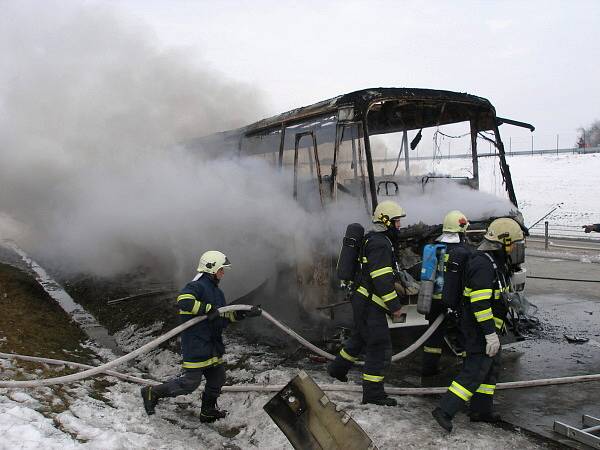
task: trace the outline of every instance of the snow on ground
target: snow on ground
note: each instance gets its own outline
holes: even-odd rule
[[[199,448],[262,449],[292,449],[291,445],[262,408],[273,393],[223,393],[218,404],[230,412],[226,418],[213,424],[202,424],[199,420],[201,388],[191,395],[162,400],[155,416],[148,417],[143,409],[138,386],[109,378],[112,382],[104,388],[91,380],[60,387],[19,390],[0,389],[0,449],[136,449],[195,449]],[[539,448],[538,444],[526,436],[484,424],[470,424],[464,414],[456,418],[454,432],[449,436],[435,424],[430,414],[435,400],[421,397],[402,397],[399,407],[393,408],[360,404],[359,394],[334,392],[329,397],[351,415],[381,449],[402,447],[407,448]],[[244,343],[243,336],[235,335],[227,339],[228,352],[225,357],[228,368],[227,384],[246,383],[285,384],[299,372],[298,368],[279,364],[283,357],[266,347]],[[138,375],[142,366],[159,379],[166,373],[177,373],[178,357],[168,350],[162,350],[141,358],[135,368],[120,369]],[[141,343],[148,340],[147,329],[141,330],[140,335],[129,329],[119,335],[129,342]],[[16,363],[3,364],[2,378],[11,379],[23,371]],[[320,365],[306,371],[319,383],[332,383]],[[352,382],[359,382],[359,372],[352,372]]]
[[[560,154],[558,155],[508,156],[506,160],[509,164],[516,196],[527,225],[532,224],[548,212],[557,204],[563,202],[563,206],[552,214],[549,219],[553,224],[572,225],[576,226],[592,223],[600,223],[600,198],[597,194],[598,173],[600,175],[600,154]],[[480,188],[490,193],[502,194],[504,188],[499,181],[499,171],[496,160],[483,157],[480,161]]]

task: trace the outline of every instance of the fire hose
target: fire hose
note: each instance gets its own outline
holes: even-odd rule
[[[70,383],[101,374],[112,376],[135,383],[147,385],[157,385],[159,382],[116,372],[111,369],[155,348],[184,330],[206,319],[205,315],[190,320],[131,352],[112,361],[96,367],[78,363],[53,359],[12,354],[0,353],[0,358],[11,359],[18,359],[49,364],[62,365],[87,369],[77,373],[54,378],[22,381],[0,381],[0,388],[27,388]],[[600,374],[585,375],[501,383],[497,383],[497,389],[510,389],[574,383],[600,380]],[[335,357],[312,344],[285,325],[278,321],[265,311],[261,315],[312,351],[332,361]],[[393,395],[423,395],[440,394],[446,391],[447,387],[415,388],[400,388],[386,387],[386,393]],[[423,344],[441,323],[444,318],[442,313],[423,335],[409,347],[392,357],[392,361],[396,361],[407,356]],[[223,387],[223,392],[279,392],[285,385],[236,385]],[[319,386],[326,391],[362,392],[362,387],[357,385],[327,384]],[[219,308],[219,312],[240,311],[248,310],[252,307],[248,305],[234,305]]]

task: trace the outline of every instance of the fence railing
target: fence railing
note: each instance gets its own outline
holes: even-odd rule
[[[529,241],[539,241],[543,240],[546,251],[551,247],[563,248],[600,250],[599,246],[589,246],[587,247],[576,244],[600,244],[600,233],[593,232],[586,234],[582,226],[569,225],[554,223],[548,221],[544,221],[537,224],[529,229],[530,235]],[[564,244],[559,244],[552,242],[552,239],[559,239],[567,241],[573,241],[572,243]]]

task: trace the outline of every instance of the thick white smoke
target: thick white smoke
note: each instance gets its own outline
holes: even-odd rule
[[[254,88],[227,80],[218,73],[190,64],[186,53],[159,50],[148,29],[101,6],[76,6],[63,2],[45,2],[43,11],[37,2],[16,2],[4,5],[0,21],[0,145],[0,239],[15,239],[22,247],[69,272],[83,272],[109,276],[143,268],[178,284],[192,276],[200,252],[214,248],[226,252],[235,266],[225,286],[233,298],[253,288],[281,262],[297,259],[298,242],[319,242],[335,251],[347,223],[368,220],[360,204],[341,204],[329,209],[327,215],[308,215],[291,198],[292,173],[273,171],[265,162],[204,158],[201,151],[193,154],[179,147],[180,143],[201,135],[246,124],[264,116],[259,94]],[[470,193],[446,190],[434,197],[418,196],[412,191],[403,191],[400,201],[407,210],[409,222],[440,223],[446,209],[470,210],[461,199]]]
[[[263,115],[259,92],[252,88],[226,79],[220,74],[190,64],[186,53],[159,50],[150,30],[101,6],[76,6],[64,2],[46,3],[42,9],[38,2],[4,4],[0,24],[0,175],[0,238],[14,238],[27,249],[57,262],[63,269],[109,275],[143,266],[162,268],[168,277],[191,272],[200,252],[209,248],[249,249],[259,258],[271,249],[257,251],[261,243],[270,242],[277,247],[278,231],[286,228],[284,217],[297,209],[276,178],[266,176],[267,168],[255,162],[203,161],[177,149],[177,144],[197,136],[245,124]],[[257,200],[271,197],[274,203]],[[260,243],[255,235],[265,236]]]

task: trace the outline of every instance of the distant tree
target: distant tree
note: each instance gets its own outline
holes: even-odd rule
[[[596,120],[587,128],[582,127],[578,129],[577,147],[595,147],[600,146],[600,120]]]

